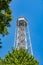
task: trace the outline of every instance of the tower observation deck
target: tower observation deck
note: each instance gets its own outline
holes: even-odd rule
[[[19,17],[21,18],[18,18],[16,25],[16,40],[15,45],[16,43],[16,48],[18,49],[22,48],[23,49],[28,49],[29,53],[31,53],[33,55],[31,42],[30,38],[30,34],[28,28],[28,24],[27,20],[23,17]]]

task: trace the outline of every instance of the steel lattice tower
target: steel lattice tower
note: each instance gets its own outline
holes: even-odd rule
[[[15,45],[16,43],[16,48],[18,49],[22,48],[23,49],[28,49],[29,52],[33,55],[31,42],[30,38],[30,34],[28,28],[28,23],[24,17],[19,17],[21,18],[18,18],[16,25],[16,40]]]

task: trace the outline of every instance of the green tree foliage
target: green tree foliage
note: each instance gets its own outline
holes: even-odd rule
[[[9,6],[9,5],[12,0],[0,0],[0,34],[3,36],[7,35],[9,32],[8,31],[8,27],[10,27],[10,23],[12,19],[11,10]],[[1,41],[0,44],[0,49],[2,46],[1,45]]]
[[[23,50],[22,49],[18,50],[13,50],[12,53],[8,52],[8,56],[7,54],[5,58],[0,60],[0,65],[38,65],[38,63],[36,59],[31,55],[29,54],[27,50]]]
[[[8,27],[10,26],[10,22],[12,19],[11,10],[9,6],[9,3],[12,1],[10,0],[0,0],[0,34],[4,35],[8,34]]]

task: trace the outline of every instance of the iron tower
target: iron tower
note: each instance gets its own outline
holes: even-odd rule
[[[23,49],[28,49],[29,52],[33,55],[31,42],[30,38],[30,34],[28,29],[29,27],[28,28],[28,23],[26,19],[23,17],[19,17],[21,18],[18,18],[16,25],[16,40],[15,45],[17,46],[14,46],[18,49],[22,48]]]

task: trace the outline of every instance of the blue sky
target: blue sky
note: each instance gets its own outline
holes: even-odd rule
[[[11,4],[10,5],[11,10],[12,8],[12,13],[13,19],[11,23],[11,28],[8,29],[10,33],[8,36],[6,36],[3,38],[2,39],[3,44],[1,45],[3,46],[1,50],[0,48],[0,57],[3,57],[1,58],[5,57],[5,55],[9,52],[7,51],[12,51],[11,48],[13,45],[14,47],[15,36],[16,22],[18,17],[23,16],[28,20],[29,24],[30,33],[32,45],[34,56],[39,62],[40,64],[38,65],[43,65],[43,0],[12,0]]]

